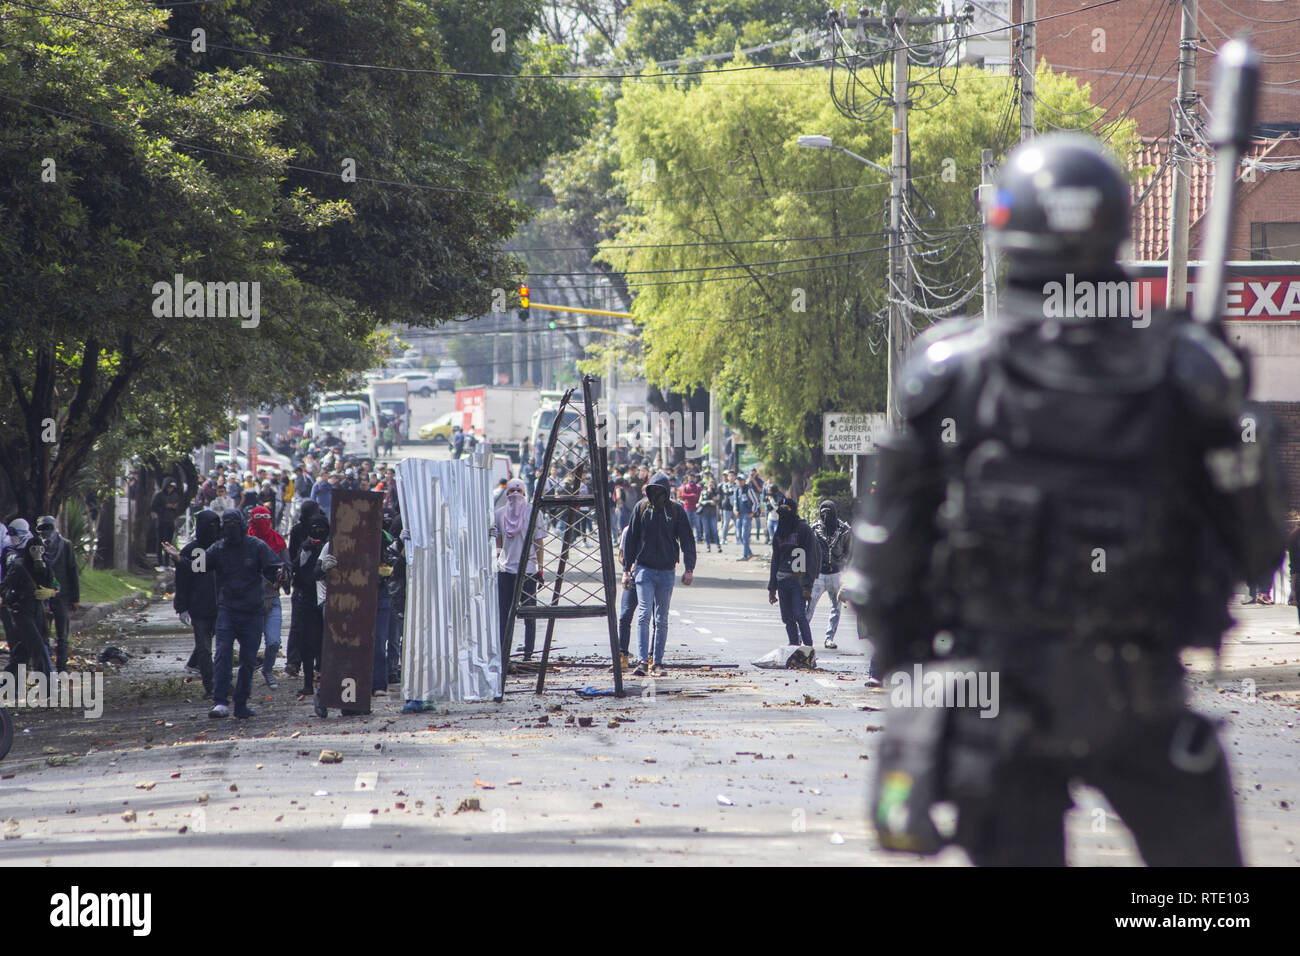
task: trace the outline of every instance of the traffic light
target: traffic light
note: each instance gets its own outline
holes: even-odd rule
[[[527,285],[520,285],[519,290],[520,305],[519,316],[520,321],[527,321],[529,316],[529,304],[530,302],[529,289]]]

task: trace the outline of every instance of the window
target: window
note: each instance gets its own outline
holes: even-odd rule
[[[1251,259],[1256,260],[1295,260],[1300,257],[1300,222],[1256,222],[1251,224]]]

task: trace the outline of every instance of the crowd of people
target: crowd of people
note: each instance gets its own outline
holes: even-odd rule
[[[28,672],[41,671],[49,675],[66,671],[68,659],[69,612],[77,610],[80,599],[79,569],[71,543],[61,536],[53,516],[45,515],[37,518],[35,534],[25,518],[15,518],[0,526],[0,621],[9,649],[9,660],[5,669],[16,676],[19,665],[25,665]],[[51,635],[54,639],[54,655],[49,650]]]

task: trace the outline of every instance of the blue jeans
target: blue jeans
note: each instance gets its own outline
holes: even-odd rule
[[[263,632],[265,640],[265,650],[262,671],[264,675],[271,676],[275,661],[281,645],[282,610],[280,599],[277,595],[272,604],[270,611],[265,615],[263,625]]]
[[[246,707],[251,691],[252,677],[266,616],[259,611],[241,612],[218,607],[214,653],[214,681],[213,696],[214,704],[230,704],[231,672],[234,645],[237,640],[239,645],[240,664],[234,688],[234,701],[237,710]]]
[[[638,605],[637,591],[635,587],[623,590],[618,625],[620,648],[621,653],[625,654],[629,653],[631,624]]]
[[[767,539],[770,544],[774,539],[778,521],[777,513],[773,512],[769,514],[767,521]]]
[[[675,581],[675,569],[662,570],[638,567],[634,571],[634,580],[637,594],[638,612],[637,620],[640,660],[649,661],[650,618],[653,612],[655,641],[654,664],[662,665],[666,644],[670,601]]]
[[[698,511],[687,510],[686,513],[692,531],[695,535],[697,541],[702,541],[702,529],[700,521],[700,517]]]
[[[725,543],[727,539],[729,531],[735,522],[735,516],[733,511],[724,511],[723,514],[722,528],[720,538],[720,543]]]
[[[750,542],[752,530],[752,520],[753,516],[750,514],[739,514],[737,517],[737,536],[743,547],[743,557],[747,558],[752,556],[752,551],[750,546]]]
[[[803,644],[807,646],[813,645],[806,604],[803,597],[804,579],[797,575],[777,581],[777,593],[782,620],[786,628],[789,645]]]
[[[620,535],[630,522],[632,515],[632,508],[622,508],[618,510],[618,517],[617,530]]]
[[[698,519],[700,523],[701,531],[701,537],[706,544],[707,548],[710,544],[717,545],[721,550],[721,547],[718,536],[718,524],[716,514],[710,514],[700,513]]]

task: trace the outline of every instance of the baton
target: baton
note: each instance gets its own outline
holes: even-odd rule
[[[1259,58],[1247,41],[1234,39],[1227,42],[1220,49],[1215,68],[1213,91],[1215,112],[1210,125],[1210,139],[1215,148],[1215,183],[1209,211],[1205,239],[1204,272],[1199,281],[1193,309],[1194,321],[1208,325],[1218,320],[1224,307],[1225,278],[1234,208],[1236,170],[1253,130],[1259,77]]]

